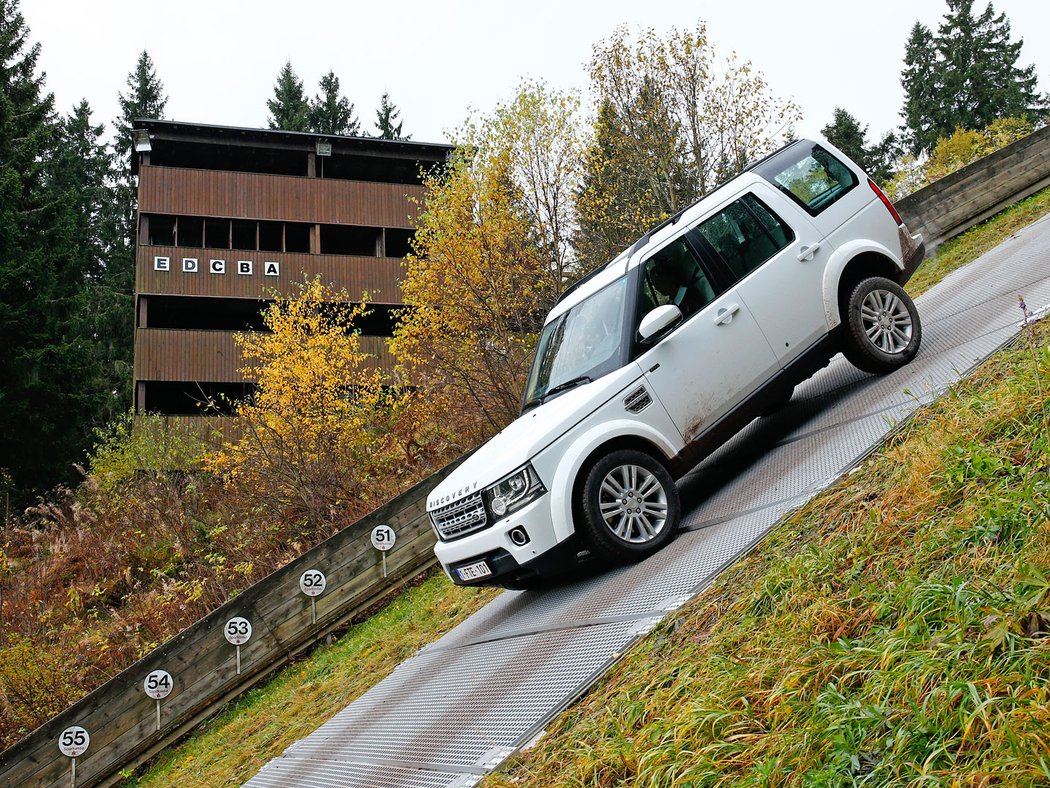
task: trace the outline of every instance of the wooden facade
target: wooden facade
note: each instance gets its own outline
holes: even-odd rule
[[[402,260],[396,258],[251,251],[161,246],[139,244],[137,253],[136,292],[141,295],[172,295],[208,297],[268,298],[275,292],[284,295],[295,293],[295,284],[316,276],[336,290],[344,289],[355,297],[367,292],[370,302],[385,304],[402,304],[400,285]],[[208,270],[211,259],[221,259],[226,263],[224,274],[213,274]],[[198,270],[192,274],[182,270],[184,259],[198,260]],[[252,274],[238,274],[237,263],[241,261],[251,261]],[[266,274],[265,267],[266,262],[278,262],[277,276]],[[157,270],[157,257],[167,258],[170,270]]]
[[[135,379],[139,381],[164,381],[185,380],[197,382],[237,383],[246,380],[240,371],[245,363],[235,342],[235,332],[211,330],[159,329],[141,329],[136,329]],[[384,337],[362,336],[359,340],[361,350],[373,358],[376,367],[392,372],[393,360]]]
[[[262,329],[257,312],[277,294],[294,295],[296,284],[314,277],[356,299],[364,294],[384,315],[362,330],[361,345],[381,369],[393,368],[386,342],[395,309],[403,304],[400,285],[402,261],[423,202],[422,172],[445,162],[452,148],[445,145],[144,120],[134,123],[135,145],[131,167],[138,176],[138,241],[136,252],[135,400],[137,410],[198,419],[202,402],[228,402],[250,392],[233,334],[247,328]]]
[[[193,169],[177,169],[144,165],[139,168],[139,212],[177,214],[389,227],[410,229],[414,227],[423,193],[422,187],[417,185],[374,183],[262,174]]]

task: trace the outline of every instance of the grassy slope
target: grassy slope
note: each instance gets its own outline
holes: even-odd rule
[[[411,591],[372,619],[356,627],[333,646],[320,649],[307,660],[282,672],[273,682],[256,689],[179,747],[170,750],[142,776],[127,783],[132,786],[178,785],[191,787],[237,785],[294,741],[310,732],[389,673],[399,661],[466,618],[496,593],[456,589],[440,576]],[[925,263],[908,286],[915,296],[951,271],[979,256],[1016,230],[1050,211],[1050,188],[1008,210],[956,240],[942,246],[935,257]]]
[[[992,359],[943,400],[924,411],[848,480],[818,497],[768,538],[755,553],[726,572],[713,587],[650,635],[582,700],[554,723],[541,743],[485,786],[728,785],[787,786],[912,785],[1045,785],[1050,779],[1050,325],[1045,320],[1031,339]]]
[[[472,614],[496,595],[493,589],[465,589],[453,586],[443,575],[434,575],[418,586],[409,589],[377,614],[352,628],[332,645],[319,648],[307,660],[284,669],[275,679],[251,691],[180,746],[166,752],[144,775],[126,784],[133,786],[179,786],[183,788],[209,788],[240,785],[271,759],[279,756],[289,745],[308,734],[391,672],[398,664]]]

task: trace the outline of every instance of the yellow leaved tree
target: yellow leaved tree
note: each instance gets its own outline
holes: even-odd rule
[[[554,92],[538,84],[524,84],[511,102],[499,106],[491,116],[468,124],[457,133],[457,149],[446,167],[425,177],[426,201],[414,242],[414,253],[406,258],[402,290],[408,307],[402,314],[391,345],[407,381],[418,388],[439,411],[443,425],[463,449],[472,447],[513,419],[519,411],[525,374],[542,321],[568,279],[576,277],[570,242],[573,220],[571,195],[578,181],[581,149],[575,116],[579,105],[574,97]]]
[[[277,298],[263,313],[266,330],[236,335],[237,345],[247,365],[241,371],[256,387],[255,395],[235,405],[241,437],[208,456],[207,464],[226,478],[226,484],[270,522],[297,530],[297,536],[316,536],[347,524],[417,480],[426,470],[434,452],[441,450],[438,442],[423,437],[430,421],[426,400],[409,389],[393,385],[394,381],[361,346],[354,323],[368,311],[365,302],[356,303],[345,291],[335,292],[315,279],[304,282],[295,296]]]

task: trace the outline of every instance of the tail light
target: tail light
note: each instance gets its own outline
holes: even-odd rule
[[[882,202],[892,216],[898,226],[903,225],[904,223],[895,208],[883,192],[875,182],[869,178],[868,183],[872,190]]]

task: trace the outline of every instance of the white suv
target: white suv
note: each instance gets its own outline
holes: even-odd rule
[[[454,583],[528,587],[581,550],[613,562],[639,560],[671,540],[681,512],[674,480],[757,416],[787,401],[796,384],[824,366],[840,349],[859,369],[887,373],[911,361],[920,346],[921,328],[914,304],[901,288],[924,256],[921,236],[912,236],[888,200],[863,171],[829,143],[799,140],[772,154],[646,235],[618,257],[566,291],[546,319],[529,376],[521,416],[462,463],[428,497],[427,508],[438,537],[435,553]]]

